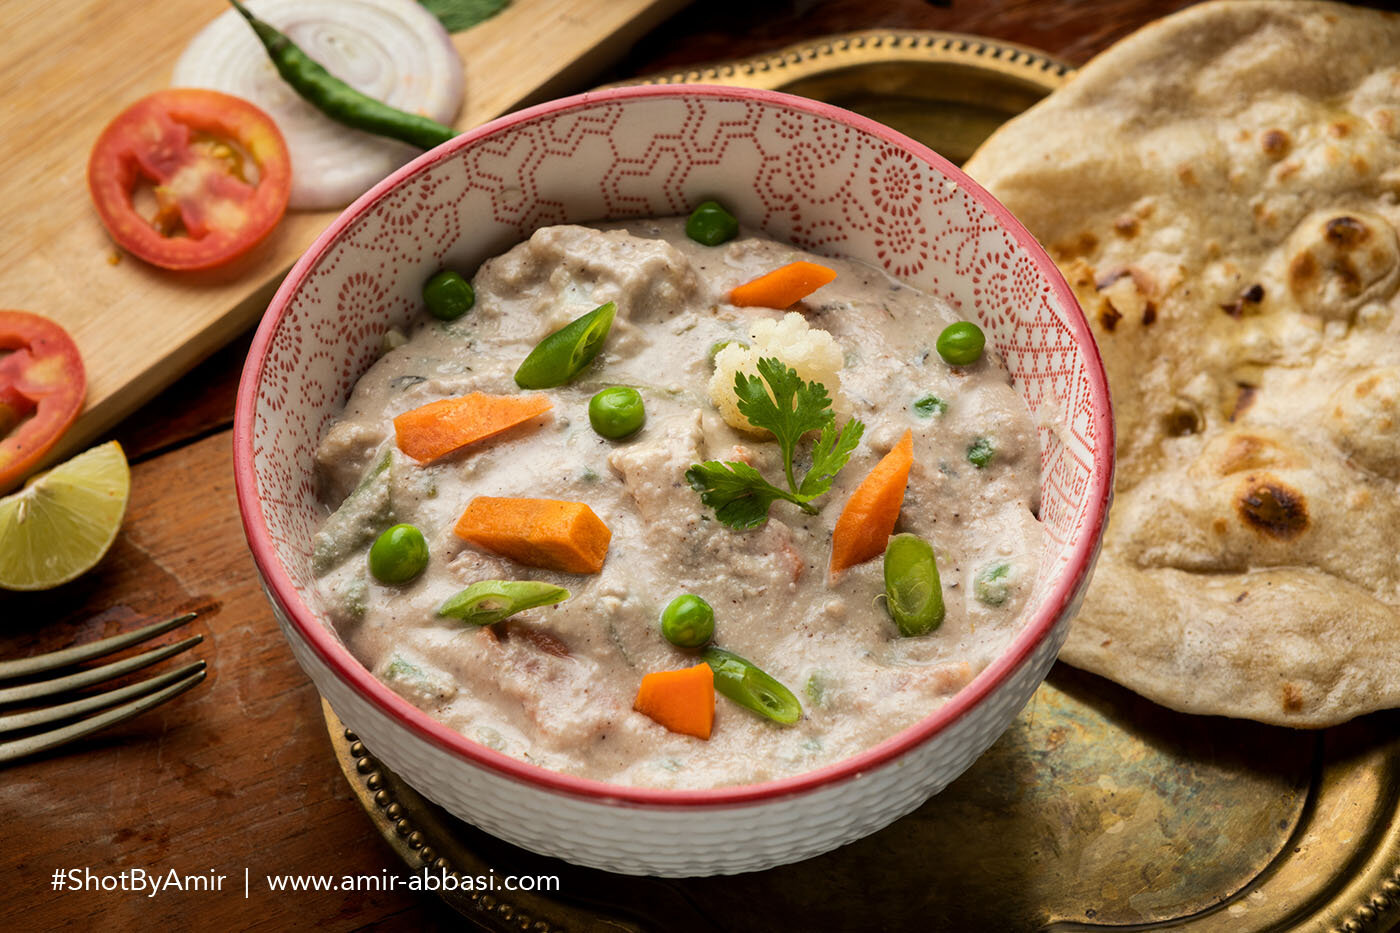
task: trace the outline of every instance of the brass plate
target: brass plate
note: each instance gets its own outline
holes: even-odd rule
[[[867,839],[795,865],[734,877],[670,880],[626,877],[574,866],[520,850],[451,817],[385,770],[325,706],[332,743],[347,780],[385,839],[412,870],[435,864],[476,880],[507,875],[558,875],[561,889],[551,895],[477,891],[443,895],[463,916],[486,930],[713,931],[826,930],[1086,931],[1164,929],[1189,933],[1378,933],[1400,925],[1400,711],[1375,714],[1327,731],[1308,732],[1170,712],[1098,677],[1059,664],[1006,734],[956,782],[912,814]],[[1070,69],[1032,50],[949,33],[860,32],[793,46],[770,55],[646,79],[646,83],[706,82],[786,90],[854,109],[906,132],[955,161],[962,162],[993,128],[1063,83]]]
[[[789,46],[763,56],[653,76],[621,84],[707,83],[778,90],[817,99],[863,114],[919,140],[960,166],[994,129],[1059,87],[1072,73],[1071,67],[1031,48],[964,34],[927,31],[880,30],[849,33]]]

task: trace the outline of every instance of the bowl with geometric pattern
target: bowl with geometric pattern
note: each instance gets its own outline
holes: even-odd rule
[[[614,872],[691,877],[756,870],[816,855],[869,834],[912,810],[953,780],[1006,729],[1049,671],[1088,581],[1104,528],[1113,471],[1113,426],[1102,366],[1082,312],[1048,256],[1006,210],[959,170],[924,146],[864,117],[811,100],[760,90],[689,85],[613,88],[542,104],[471,130],[418,158],[376,185],[329,226],[290,271],[259,326],[240,384],[235,426],[235,474],[245,532],[269,601],[296,658],[338,715],[385,765],[452,814],[526,849]],[[1009,646],[949,700],[912,725],[854,756],[806,773],[759,783],[691,790],[622,786],[551,771],[480,744],[428,716],[386,686],[350,654],[318,607],[310,559],[313,534],[323,517],[313,476],[316,447],[359,377],[381,352],[382,335],[421,314],[421,280],[445,264],[470,269],[548,225],[683,214],[710,197],[720,199],[747,226],[807,250],[861,260],[945,301],[980,326],[1009,369],[1014,388],[1030,409],[1039,435],[1044,546],[1031,596]]]

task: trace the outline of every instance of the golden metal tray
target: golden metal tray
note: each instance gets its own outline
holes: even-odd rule
[[[325,708],[332,744],[350,785],[383,836],[412,870],[433,864],[465,876],[558,875],[558,893],[474,892],[443,895],[466,918],[485,930],[728,931],[811,930],[1092,931],[1169,930],[1187,933],[1380,933],[1400,925],[1400,711],[1375,714],[1324,732],[1302,732],[1242,721],[1188,716],[1163,709],[1107,681],[1059,664],[1006,734],[957,781],[914,813],[869,838],[796,865],[735,877],[674,880],[623,877],[576,867],[515,848],[451,817],[395,777]],[[833,102],[889,124],[961,163],[995,127],[1059,86],[1071,70],[1036,51],[980,38],[946,33],[881,31],[848,34],[796,45],[765,56],[646,79],[646,83],[708,82],[783,90]]]

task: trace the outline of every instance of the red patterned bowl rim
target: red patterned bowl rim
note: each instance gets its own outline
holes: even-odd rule
[[[250,550],[272,597],[305,643],[334,674],[391,721],[451,755],[537,788],[599,803],[656,808],[718,807],[773,801],[854,779],[892,762],[948,729],[1007,681],[1072,608],[1089,577],[1104,528],[1112,485],[1114,440],[1109,395],[1101,358],[1082,312],[1066,321],[1085,360],[1097,440],[1086,498],[1091,511],[1056,583],[1007,649],[965,687],[928,716],[869,749],[835,763],[791,777],[754,784],[695,790],[681,790],[623,786],[569,775],[517,760],[473,741],[419,710],[374,677],[341,643],[301,599],[272,542],[265,523],[254,470],[254,427],[258,393],[266,356],[296,289],[340,234],[388,192],[421,169],[493,135],[544,116],[601,103],[639,98],[718,97],[751,101],[805,113],[842,124],[903,149],[957,183],[1004,227],[1031,259],[1064,308],[1078,309],[1076,298],[1049,256],[1009,211],[967,175],[927,147],[873,120],[828,104],[775,91],[709,85],[617,87],[563,98],[509,114],[462,134],[400,168],[350,205],[317,239],[293,267],[274,296],[255,335],[240,379],[234,424],[234,467],[238,502]]]

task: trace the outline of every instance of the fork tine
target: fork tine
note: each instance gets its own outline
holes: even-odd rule
[[[47,723],[73,718],[90,712],[107,708],[162,688],[206,667],[205,660],[199,660],[188,665],[143,681],[67,703],[0,717],[0,733],[22,730]]]
[[[32,736],[0,744],[0,763],[6,762],[53,748],[127,720],[163,703],[200,683],[207,676],[202,669],[158,692],[69,725]]]
[[[79,689],[117,677],[153,664],[185,651],[202,642],[203,635],[196,635],[182,641],[98,667],[85,669],[75,673],[57,678],[0,689],[0,706],[10,704],[29,701],[64,692]]]
[[[197,617],[198,612],[189,612],[182,615],[135,630],[90,643],[43,654],[30,658],[0,661],[0,680],[23,677],[75,664],[114,652],[157,636],[187,623]]]

